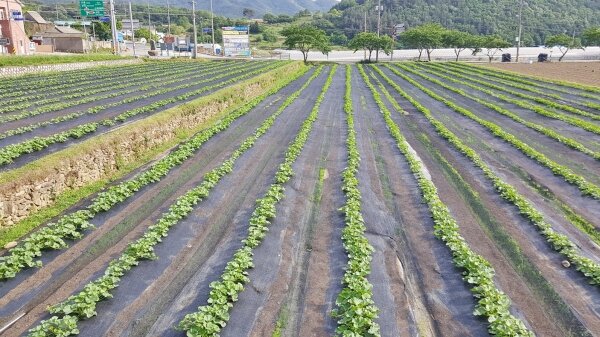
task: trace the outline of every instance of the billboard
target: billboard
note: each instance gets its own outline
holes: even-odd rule
[[[249,26],[237,26],[233,27],[222,27],[223,45],[223,52],[224,56],[234,56],[247,57],[251,56],[249,37]]]

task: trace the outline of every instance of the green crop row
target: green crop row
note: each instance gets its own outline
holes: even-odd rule
[[[480,80],[470,77],[464,75],[464,70],[449,69],[435,65],[434,67],[443,71],[481,85],[501,92],[505,92],[523,99],[533,101],[548,107],[568,112],[595,120],[600,120],[600,115],[582,110],[568,105],[555,102],[542,97],[534,96],[508,89],[505,87],[493,84],[491,82],[484,80]],[[498,94],[494,96],[518,105],[522,107],[536,112],[547,117],[557,118],[566,122],[571,123],[569,120],[586,122],[573,116],[564,115],[560,113],[546,110],[542,107],[506,96],[504,95]],[[597,127],[587,131],[597,132],[600,128],[592,123],[585,122]]]
[[[491,133],[507,142],[527,156],[535,160],[539,163],[548,168],[556,175],[563,177],[565,181],[578,187],[582,194],[596,199],[600,199],[600,187],[589,182],[584,178],[572,172],[570,168],[559,164],[553,161],[543,154],[523,142],[513,135],[505,131],[498,125],[483,119],[479,117],[470,111],[443,97],[430,90],[411,78],[401,73],[395,68],[385,65],[393,72],[433,98],[443,103],[458,113],[474,121],[488,129]],[[398,66],[406,71],[410,70],[402,66]],[[425,78],[425,74],[418,75]]]
[[[106,81],[96,81],[91,85],[83,85],[83,83],[71,88],[65,88],[52,92],[47,90],[39,94],[22,95],[17,99],[10,101],[5,101],[6,105],[0,109],[0,113],[6,113],[29,108],[35,105],[39,107],[53,103],[63,102],[77,98],[85,97],[101,93],[140,85],[139,83],[145,84],[159,82],[164,79],[170,79],[175,78],[183,81],[192,73],[202,70],[204,71],[211,68],[198,69],[199,67],[188,66],[173,70],[165,69],[147,69],[143,71],[138,71],[133,74],[119,77],[121,84],[114,83],[114,78],[110,78]],[[53,97],[45,98],[49,96]]]
[[[558,94],[549,92],[547,86],[535,86],[534,83],[523,79],[515,75],[510,76],[482,71],[471,67],[464,67],[457,66],[443,67],[446,69],[451,69],[460,73],[463,75],[475,76],[484,80],[493,80],[497,82],[514,88],[524,90],[539,95],[559,100],[573,104],[583,105],[593,109],[600,109],[600,104],[586,101],[582,102],[566,98]],[[573,95],[575,94],[567,90],[561,90],[554,88],[550,88],[550,89]],[[588,94],[588,98],[597,98]]]
[[[188,159],[207,141],[215,135],[227,129],[235,120],[244,115],[267,97],[277,92],[287,85],[301,76],[307,71],[303,68],[289,76],[287,80],[224,117],[220,122],[196,135],[182,144],[174,151],[131,179],[110,187],[105,191],[98,194],[87,208],[64,216],[55,223],[51,223],[39,231],[34,233],[27,238],[18,246],[9,251],[9,255],[0,257],[0,280],[14,278],[23,268],[38,267],[42,264],[38,259],[42,254],[44,250],[55,249],[63,249],[67,247],[66,239],[78,239],[84,230],[91,227],[89,221],[101,212],[105,212],[133,195],[143,187],[161,180],[175,167],[180,165]]]
[[[75,329],[70,325],[65,335],[78,334],[76,325],[79,320],[88,319],[96,315],[96,306],[99,301],[113,297],[109,291],[117,287],[122,277],[142,260],[148,260],[157,259],[153,247],[159,243],[167,236],[170,229],[189,214],[197,204],[208,197],[210,192],[223,177],[233,171],[234,164],[239,157],[254,145],[259,138],[267,132],[284,109],[296,99],[299,95],[318,74],[321,68],[319,68],[306,84],[286,100],[276,112],[265,120],[252,135],[246,138],[227,160],[204,176],[203,180],[197,187],[193,188],[177,199],[155,224],[149,227],[142,237],[129,245],[120,257],[110,262],[103,276],[87,284],[78,294],[71,296],[66,300],[49,308],[49,312],[56,315],[49,320],[43,321],[29,332],[29,337],[56,336],[45,333],[50,329],[64,322],[75,322]]]
[[[533,81],[549,83],[558,85],[564,87],[568,88],[572,88],[594,93],[600,93],[600,88],[571,82],[556,80],[545,78],[536,77],[522,74],[518,74],[511,72],[499,70],[486,68],[485,71],[490,73],[510,76],[529,79]],[[461,67],[469,69],[475,69],[479,70],[484,71],[482,68],[477,67],[464,64],[460,63],[461,64],[456,64],[456,67]],[[589,97],[598,99],[598,96],[593,96]],[[541,83],[540,86],[544,86]]]
[[[115,125],[118,122],[123,122],[132,117],[159,109],[159,108],[171,103],[176,103],[201,94],[208,91],[234,83],[243,79],[275,68],[281,66],[281,63],[272,63],[267,66],[258,66],[258,69],[248,72],[244,69],[229,72],[220,77],[235,75],[239,73],[243,73],[242,75],[208,86],[176,96],[157,101],[145,106],[133,109],[122,113],[112,119],[107,119],[99,123],[95,122],[83,124],[69,130],[45,137],[35,137],[20,143],[8,145],[0,150],[0,166],[10,164],[15,159],[25,154],[42,150],[53,144],[60,142],[65,142],[70,139],[76,139],[96,131],[100,124],[107,126]],[[145,98],[151,95],[142,95],[135,98],[138,99]],[[219,76],[211,78],[214,80]]]
[[[190,87],[198,84],[213,81],[216,79],[229,76],[229,72],[221,72],[228,67],[220,66],[220,67],[211,69],[210,72],[197,74],[192,78],[200,78],[200,81],[191,82],[173,87],[166,88],[160,83],[153,86],[144,86],[126,91],[114,92],[102,96],[88,97],[75,101],[64,102],[42,107],[28,111],[24,111],[18,114],[14,114],[5,116],[0,116],[0,123],[4,123],[19,120],[38,115],[78,105],[97,101],[103,99],[115,97],[134,92],[141,91],[145,91],[153,87],[164,88],[146,95],[149,97],[159,95],[163,93]],[[164,84],[169,84],[179,82],[182,80],[177,78]],[[105,107],[100,106],[93,108],[96,112]],[[208,78],[205,77],[217,73],[221,75]],[[120,101],[116,103],[112,103],[111,106],[116,106],[122,104]],[[239,65],[233,69],[246,68],[243,66]],[[128,98],[128,100],[137,100],[135,98]]]
[[[396,140],[398,148],[407,160],[411,169],[417,180],[424,199],[428,206],[434,222],[434,234],[445,243],[452,253],[454,264],[459,268],[463,269],[463,278],[471,287],[471,291],[477,300],[477,304],[474,311],[474,315],[486,317],[488,322],[488,331],[492,334],[499,336],[533,336],[532,332],[527,329],[522,321],[513,316],[510,312],[510,299],[500,290],[496,287],[493,279],[495,272],[490,263],[483,257],[472,251],[465,240],[460,234],[459,226],[447,207],[439,198],[436,187],[428,177],[419,158],[411,152],[410,146],[393,120],[390,112],[385,105],[376,89],[370,81],[362,66],[358,66],[365,81],[369,87],[382,113],[391,135]]]
[[[66,71],[47,73],[40,76],[39,73],[32,75],[26,75],[21,77],[6,79],[0,83],[0,89],[3,89],[2,98],[15,96],[15,91],[19,91],[28,94],[43,89],[48,89],[51,87],[57,87],[63,85],[75,84],[91,78],[104,78],[108,76],[115,76],[115,73],[121,72],[125,69],[129,69],[136,71],[146,68],[150,64],[145,64],[119,66],[115,67],[108,67],[104,66],[80,70]]]
[[[163,94],[174,91],[179,89],[193,86],[212,81],[216,79],[228,76],[232,74],[231,72],[225,73],[206,79],[206,77],[215,74],[220,73],[222,69],[219,67],[210,69],[211,71],[194,75],[187,78],[188,83],[172,87],[166,87],[170,84],[181,82],[181,78],[166,80],[169,77],[158,79],[156,84],[144,84],[143,86],[129,90],[116,92],[100,98],[101,99],[112,97],[122,96],[132,92],[147,91],[154,88],[161,88],[159,90],[145,94],[126,98],[122,100],[104,105],[97,105],[86,110],[72,113],[29,125],[16,128],[0,134],[0,139],[33,131],[39,128],[75,119],[88,114],[96,114],[104,110]],[[99,123],[106,125],[112,125],[110,121],[105,120]],[[234,70],[240,67],[232,67],[227,70]],[[154,83],[153,80],[147,83]],[[196,79],[200,80],[189,82]]]
[[[177,326],[186,332],[188,337],[211,337],[218,336],[220,331],[227,323],[229,319],[229,311],[249,280],[248,275],[248,270],[253,267],[253,249],[257,247],[265,236],[270,222],[277,215],[275,206],[284,196],[284,185],[294,174],[292,165],[300,154],[309,136],[325,95],[331,84],[337,65],[333,65],[325,83],[310,113],[303,123],[298,133],[286,151],[284,161],[280,165],[272,183],[264,196],[256,201],[256,206],[249,220],[248,236],[242,240],[243,246],[237,250],[232,259],[227,264],[224,271],[219,280],[211,283],[208,304],[200,307],[194,312],[186,315]]]
[[[348,256],[348,261],[342,281],[343,287],[336,300],[336,308],[331,315],[339,320],[336,333],[341,336],[380,336],[379,326],[376,321],[379,311],[372,298],[372,285],[368,279],[371,269],[370,265],[374,249],[370,244],[365,236],[366,227],[361,212],[361,194],[358,186],[359,182],[356,176],[360,166],[360,154],[358,150],[354,125],[353,109],[351,95],[351,65],[346,65],[346,88],[344,98],[344,109],[346,116],[348,131],[346,143],[348,154],[348,160],[347,165],[342,174],[343,182],[342,190],[345,194],[346,200],[345,204],[341,209],[345,217],[345,227],[342,232],[342,238],[344,247]]]
[[[458,94],[464,97],[468,98],[493,110],[525,126],[560,142],[570,147],[594,158],[595,159],[600,160],[600,152],[596,152],[586,147],[582,144],[570,138],[566,137],[551,129],[532,122],[527,121],[509,110],[492,103],[489,101],[467,93],[460,89],[433,78],[429,77],[422,77],[429,81]],[[430,69],[424,71],[426,71],[446,80],[452,82],[467,86],[485,93],[489,95],[494,95],[491,90],[485,89],[472,84]],[[416,74],[421,74],[411,71],[413,70],[407,70]],[[423,69],[419,67],[418,69]]]
[[[429,110],[409,95],[378,69],[375,68],[386,81],[401,95],[420,111],[434,127],[439,135],[444,138],[455,148],[462,153],[474,163],[474,165],[481,169],[487,179],[489,179],[501,197],[517,207],[521,215],[537,227],[541,233],[554,250],[566,257],[569,261],[575,265],[577,270],[581,272],[588,278],[590,283],[594,285],[600,285],[600,265],[588,258],[579,254],[577,250],[577,246],[565,235],[555,232],[544,218],[543,214],[536,209],[533,205],[512,186],[504,181],[494,173],[474,150],[466,145],[453,133],[440,122],[434,118]]]

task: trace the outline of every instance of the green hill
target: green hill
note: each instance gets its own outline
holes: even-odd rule
[[[479,34],[499,34],[513,42],[517,29],[519,0],[381,0],[384,10],[382,14],[382,27],[389,31],[394,24],[405,23],[410,27],[428,22],[437,22],[448,28],[455,28]],[[523,8],[523,40],[526,45],[542,45],[546,36],[560,33],[577,34],[590,25],[600,25],[600,1],[578,0],[525,0]],[[364,29],[364,13],[367,12],[367,26],[373,31],[376,27],[376,10],[377,0],[343,0],[317,24],[331,33],[342,32],[349,37]]]

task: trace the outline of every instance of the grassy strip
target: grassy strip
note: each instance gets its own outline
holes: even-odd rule
[[[561,254],[565,257],[573,264],[575,264],[577,270],[581,272],[588,278],[590,283],[594,285],[600,285],[600,265],[588,258],[578,253],[577,247],[566,235],[560,234],[554,231],[541,213],[523,196],[512,186],[504,181],[497,175],[492,170],[473,149],[464,144],[460,139],[440,122],[434,118],[429,110],[409,95],[385,75],[378,68],[374,67],[383,78],[401,95],[420,111],[434,127],[439,135],[444,138],[455,148],[462,153],[474,163],[474,165],[481,169],[487,179],[491,181],[496,190],[502,198],[514,205],[519,209],[520,214],[537,227],[540,232],[555,251]]]
[[[477,300],[477,304],[474,311],[474,315],[486,317],[488,322],[488,331],[492,334],[500,336],[533,336],[532,332],[527,329],[522,321],[513,316],[510,312],[510,299],[496,287],[493,279],[495,272],[492,266],[485,258],[471,250],[464,238],[460,235],[459,226],[446,205],[440,200],[435,186],[425,173],[424,166],[418,157],[411,152],[410,146],[393,120],[390,112],[383,102],[377,90],[369,79],[362,66],[358,64],[359,70],[379,107],[390,133],[397,143],[398,148],[407,160],[411,169],[417,180],[425,201],[428,205],[434,222],[434,234],[445,243],[452,253],[453,257],[453,263],[459,268],[463,269],[463,279],[472,286],[471,291]]]
[[[45,65],[52,64],[60,64],[99,61],[105,61],[129,59],[132,58],[109,54],[83,54],[81,55],[42,55],[20,56],[10,55],[12,56],[0,56],[0,67],[17,66]]]
[[[280,78],[285,69],[263,75],[259,81],[252,81],[241,85],[248,85],[253,82],[265,81],[265,93],[245,103],[238,102],[237,110],[227,115],[217,123],[187,141],[167,156],[133,178],[111,187],[97,196],[87,208],[64,216],[55,223],[52,223],[30,236],[19,246],[10,250],[10,255],[0,258],[0,279],[7,279],[13,277],[24,268],[40,266],[41,262],[37,259],[46,249],[64,249],[67,245],[64,239],[77,239],[81,237],[83,231],[91,226],[89,222],[97,213],[107,211],[117,204],[128,198],[144,186],[160,180],[168,174],[170,170],[192,156],[197,149],[210,138],[228,127],[233,121],[246,113],[266,97],[278,91],[295,79],[299,77],[307,70],[304,66],[292,66],[287,69],[291,70],[295,68],[295,72],[288,77]],[[238,95],[234,93],[218,93],[208,97],[213,99],[224,98],[230,95]],[[237,107],[233,100],[231,105]],[[168,142],[162,145],[167,146]]]
[[[348,261],[342,281],[343,287],[336,300],[336,308],[332,314],[338,321],[337,334],[341,336],[380,336],[379,326],[376,321],[379,311],[372,298],[372,290],[373,286],[368,279],[371,269],[370,265],[374,249],[370,244],[365,235],[366,228],[361,211],[361,194],[359,188],[359,182],[356,176],[360,166],[360,154],[358,150],[354,125],[354,114],[351,96],[351,66],[346,64],[346,86],[344,98],[344,109],[346,116],[348,131],[346,142],[348,154],[347,165],[342,174],[343,180],[342,189],[346,198],[345,204],[341,209],[345,216],[345,226],[342,232],[342,238],[344,247],[348,256]]]
[[[525,94],[515,90],[511,90],[505,87],[493,84],[486,80],[481,80],[465,75],[466,71],[462,69],[450,69],[434,65],[434,67],[447,71],[451,71],[453,75],[458,76],[467,80],[498,91],[505,92],[520,98],[536,102],[550,108],[560,110],[595,120],[600,120],[600,115],[582,110],[565,104],[558,103],[542,97]],[[580,121],[595,125],[578,118],[553,111],[549,111],[537,105],[511,98],[505,95],[498,94],[494,96],[506,101],[513,103],[547,117],[557,118],[566,122],[571,123],[570,121]],[[596,125],[596,128],[591,128],[587,131],[595,132],[600,129]],[[579,123],[585,126],[588,126],[584,123]],[[551,116],[556,115],[556,117]]]
[[[600,160],[600,152],[596,152],[586,147],[582,144],[570,138],[566,137],[551,129],[532,122],[527,121],[509,110],[501,107],[486,100],[470,94],[454,86],[449,85],[439,80],[427,76],[423,78],[442,87],[474,101],[487,107],[501,114],[510,118],[516,122],[551,138],[572,148],[592,157],[597,160]],[[451,82],[461,84],[490,95],[495,95],[492,91],[480,87],[444,74],[440,72],[430,69],[426,69],[427,72]],[[420,69],[424,68],[416,67]]]
[[[527,156],[535,160],[539,163],[548,168],[556,175],[562,176],[566,182],[578,187],[582,194],[596,199],[600,199],[600,187],[587,181],[585,178],[572,172],[570,168],[559,164],[551,160],[543,154],[521,141],[513,135],[505,131],[498,125],[483,119],[479,117],[470,111],[443,97],[428,89],[413,79],[401,73],[395,68],[385,65],[394,73],[418,88],[429,96],[443,103],[454,111],[474,121],[488,129],[491,133],[507,142]],[[398,66],[407,71],[411,70],[400,65]],[[423,74],[418,75],[425,78]]]
[[[321,92],[316,100],[312,110],[302,125],[298,133],[286,151],[284,161],[280,165],[273,182],[264,196],[256,201],[256,207],[249,220],[248,236],[242,242],[242,247],[237,250],[232,260],[227,263],[225,270],[219,280],[211,283],[208,304],[200,307],[196,312],[187,314],[177,327],[187,332],[188,337],[199,337],[218,336],[221,330],[229,320],[229,311],[238,298],[238,294],[242,292],[245,284],[249,281],[248,270],[253,267],[253,249],[257,247],[265,236],[270,222],[276,215],[275,205],[284,197],[284,185],[294,174],[292,165],[300,154],[310,134],[312,127],[318,116],[319,108],[332,81],[337,65],[333,65]]]
[[[578,83],[571,82],[538,77],[527,75],[521,73],[503,70],[496,69],[492,69],[488,67],[479,67],[461,63],[456,65],[466,68],[477,69],[496,74],[501,74],[523,78],[526,78],[535,81],[540,82],[544,82],[558,85],[563,87],[572,88],[594,93],[600,93],[600,88],[593,86],[586,85]]]
[[[64,301],[49,308],[50,313],[56,315],[48,320],[43,321],[29,332],[29,337],[60,336],[53,332],[49,334],[52,329],[60,329],[65,322],[75,322],[62,331],[64,336],[78,334],[77,323],[80,320],[88,319],[96,315],[96,304],[104,299],[112,298],[110,291],[118,286],[121,278],[142,260],[148,260],[157,259],[153,247],[159,243],[167,236],[170,229],[189,214],[198,203],[206,199],[211,191],[224,176],[232,172],[235,163],[238,158],[254,145],[257,140],[268,131],[285,108],[291,104],[319,73],[321,67],[306,84],[287,99],[274,114],[268,117],[256,130],[252,135],[246,138],[227,160],[204,176],[203,180],[197,187],[193,188],[177,199],[155,224],[149,227],[142,237],[130,244],[120,257],[111,261],[103,276],[87,284],[82,291]]]
[[[555,93],[549,92],[547,87],[540,87],[531,85],[532,82],[516,78],[513,76],[502,75],[490,73],[471,68],[451,67],[449,68],[462,71],[460,72],[466,75],[475,76],[478,78],[486,80],[491,80],[513,88],[519,89],[539,95],[577,105],[582,105],[594,109],[600,109],[600,104],[587,101],[580,101],[567,98]],[[572,93],[566,90],[558,90],[556,91],[572,94]]]
[[[277,63],[273,63],[267,66],[262,66],[251,68],[257,70],[252,70],[247,72],[243,69],[232,71],[208,80],[213,80],[219,77],[226,77],[232,74],[242,73],[242,74],[227,80],[176,96],[157,101],[145,106],[126,111],[111,119],[106,119],[101,122],[94,122],[82,124],[68,130],[44,137],[38,137],[18,143],[12,144],[0,149],[0,166],[12,163],[15,159],[20,157],[25,154],[40,151],[56,143],[62,143],[72,139],[77,139],[89,134],[96,132],[100,125],[111,126],[119,122],[124,122],[128,119],[137,115],[154,111],[161,107],[171,103],[175,103],[203,93],[210,90],[226,86],[262,72],[270,70],[281,65]],[[136,97],[136,100],[154,95],[153,93]]]

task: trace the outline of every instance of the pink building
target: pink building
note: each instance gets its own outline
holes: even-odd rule
[[[0,51],[3,53],[8,53],[22,55],[29,54],[29,40],[24,28],[24,17],[22,7],[22,3],[18,0],[0,0]]]

